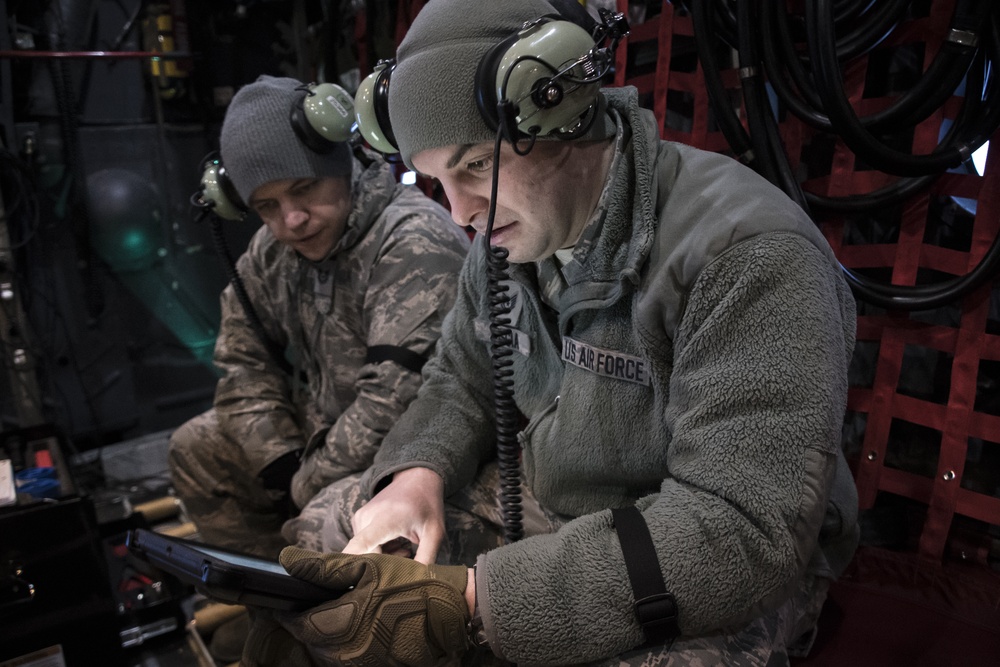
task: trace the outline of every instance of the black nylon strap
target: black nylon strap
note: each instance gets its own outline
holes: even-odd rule
[[[367,348],[366,363],[380,363],[384,361],[392,361],[409,370],[419,373],[426,362],[427,361],[425,357],[406,348],[388,345],[375,345]]]
[[[677,606],[674,596],[667,592],[650,533],[641,513],[635,506],[612,510],[613,523],[620,541],[628,575],[636,602],[634,606],[637,617],[646,637],[646,646],[665,644],[680,634],[677,615]]]

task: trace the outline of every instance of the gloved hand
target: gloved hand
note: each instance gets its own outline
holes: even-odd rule
[[[294,638],[275,618],[277,612],[256,608],[248,608],[251,619],[250,631],[244,646],[239,667],[317,667],[310,656],[308,647]]]
[[[284,613],[260,614],[255,620],[244,650],[243,665],[287,665],[292,654],[290,639],[282,629],[307,646],[315,664],[387,665],[392,664],[412,666],[433,665],[458,658],[470,647],[466,627],[469,620],[468,607],[464,597],[468,570],[463,566],[424,565],[408,558],[381,554],[352,555],[337,553],[324,554],[288,546],[280,554],[279,561],[292,576],[329,588],[337,598],[297,614]]]

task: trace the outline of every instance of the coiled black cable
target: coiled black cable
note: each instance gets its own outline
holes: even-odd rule
[[[576,86],[600,82],[609,71],[613,62],[612,55],[619,42],[629,31],[622,15],[600,9],[601,25],[593,33],[596,45],[610,39],[610,47],[596,48],[586,55],[600,63],[596,72],[584,77],[572,76],[571,71],[577,63],[568,64],[559,69],[534,56],[521,56],[508,67],[501,84],[501,92],[496,107],[496,136],[494,145],[490,202],[484,240],[486,260],[488,303],[490,323],[490,351],[494,388],[494,398],[500,492],[500,509],[503,521],[504,543],[511,543],[523,538],[523,520],[520,465],[520,446],[517,440],[520,414],[514,400],[512,358],[514,341],[510,318],[511,305],[506,282],[509,278],[508,250],[490,245],[495,218],[499,183],[500,149],[505,138],[516,155],[525,156],[532,150],[537,136],[534,132],[526,134],[518,130],[518,100],[510,100],[506,94],[510,78],[517,64],[529,60],[539,63],[551,72],[551,77],[535,84],[541,86],[560,80]],[[581,129],[559,138],[574,138],[584,134],[594,120],[596,111],[591,109],[589,118],[581,123]],[[523,147],[518,143],[523,140],[527,142]]]
[[[768,101],[760,65],[763,59],[767,71],[765,52],[774,50],[769,31],[739,31],[739,48],[740,78],[751,136],[757,153],[764,157],[764,162],[773,164],[761,173],[778,185],[808,213],[814,208],[830,211],[861,213],[898,204],[913,194],[926,188],[935,180],[936,175],[900,179],[895,183],[867,194],[836,198],[805,192],[792,172],[784,147],[781,143],[776,120]],[[750,3],[740,3],[738,10],[741,25],[770,24],[768,20],[753,16]],[[950,138],[961,123],[952,124],[946,139]],[[730,112],[730,123],[739,124],[739,119]],[[768,75],[768,81],[775,81]]]
[[[891,310],[912,310],[936,308],[956,301],[991,280],[1000,269],[1000,236],[997,236],[980,262],[967,274],[929,285],[901,286],[879,283],[844,268],[845,277],[857,296],[868,303]],[[959,117],[950,129],[943,143],[948,142],[958,127],[967,125],[962,121],[964,116],[990,116],[990,104],[996,104],[997,91],[1000,81],[991,62],[1000,62],[1000,30],[996,29],[999,16],[995,14],[989,42],[990,56],[982,52],[978,61],[971,69],[967,83],[966,100]],[[982,95],[993,101],[985,104],[975,90],[984,91]]]
[[[832,126],[827,116],[819,109],[820,103],[812,86],[808,84],[804,68],[800,65],[798,54],[793,47],[782,50],[781,47],[791,45],[791,38],[788,33],[786,9],[780,0],[764,0],[760,25],[763,64],[768,80],[778,97],[789,111],[798,118],[809,125],[824,132],[832,131]],[[793,77],[793,72],[799,75]]]
[[[895,122],[905,129],[922,121],[954,93],[963,76],[971,75],[970,64],[978,51],[968,45],[956,46],[954,42],[946,42],[928,69],[913,88],[907,91],[884,110],[858,119],[865,126],[873,129]],[[786,63],[799,63],[794,51],[786,49],[785,55],[779,54],[779,44],[790,45],[784,3],[779,0],[765,0],[760,32],[763,62],[767,77],[777,97],[790,112],[804,122],[824,132],[833,132],[833,126],[823,111],[808,104],[787,78]],[[918,177],[906,177],[870,193],[839,198],[822,196],[806,192],[805,197],[810,206],[827,211],[846,213],[862,213],[895,205],[924,190],[936,179],[937,173]],[[986,18],[980,14],[972,18],[961,0],[956,6],[950,26],[951,30],[966,29]],[[958,128],[953,126],[943,142],[949,142]],[[963,106],[963,118],[967,107]]]
[[[776,94],[793,114],[808,124],[828,133],[833,130],[831,122],[823,111],[821,102],[809,75],[800,61],[807,58],[796,51],[790,31],[786,5],[779,0],[765,0],[759,22],[764,66]],[[976,50],[957,46],[952,49],[943,47],[921,80],[884,110],[859,119],[866,128],[887,127],[904,122],[915,124],[926,118],[950,96],[960,81]],[[896,7],[892,20],[896,21],[901,10],[906,8],[906,2]],[[838,61],[845,61],[838,42]],[[955,17],[966,17],[965,13],[956,10]]]
[[[494,147],[491,195],[487,226],[483,240],[486,251],[491,357],[494,388],[494,397],[501,508],[504,541],[509,544],[523,538],[523,520],[520,469],[520,447],[517,439],[519,414],[513,396],[513,334],[510,320],[511,306],[507,287],[504,283],[508,278],[508,252],[505,248],[491,246],[490,242],[495,218],[499,176],[500,149],[503,138],[502,130],[498,129]]]
[[[834,4],[834,23],[838,30],[837,53],[843,59],[853,57],[872,48],[888,35],[893,25],[899,21],[912,0],[885,0],[881,3],[870,0],[849,0]],[[691,0],[679,2],[692,15],[699,5],[713,4],[713,30],[725,44],[735,51],[738,47],[739,34],[738,7],[742,0]],[[800,40],[788,39],[789,44]]]
[[[794,44],[809,39],[804,35],[800,37],[793,36],[790,19],[784,7],[772,3],[765,7],[765,14],[773,23],[773,28],[778,38],[768,43],[777,45],[781,61],[787,69],[793,83],[808,104],[822,113],[823,103],[816,90],[809,71],[806,66],[809,58],[798,53]],[[860,47],[871,49],[887,37],[892,26],[901,20],[911,0],[890,0],[881,6],[874,19],[869,13],[856,19],[863,22],[866,17],[872,22],[868,24],[862,22],[861,35],[856,31],[839,38],[834,47],[838,61],[844,61],[861,53]],[[878,26],[878,30],[866,29],[866,25]]]
[[[835,13],[834,20],[838,28],[843,24],[847,22],[855,22],[866,14],[873,7],[875,0],[843,0],[835,5]]]
[[[862,125],[873,131],[891,131],[900,125],[907,127],[920,123],[943,105],[960,85],[978,50],[974,44],[957,38],[946,39],[941,45],[934,59],[916,83],[888,108],[861,119]],[[960,0],[956,3],[949,29],[949,35],[971,34],[982,30],[991,10],[989,3],[983,3],[976,0]]]
[[[847,60],[867,52],[882,42],[902,19],[912,0],[892,0],[885,2],[873,3],[868,7],[871,11],[866,11],[850,18],[852,23],[856,26],[854,30],[849,30],[846,35],[839,37],[836,43],[836,51],[838,59]],[[833,26],[838,29],[841,22],[836,19],[835,1],[830,20]]]

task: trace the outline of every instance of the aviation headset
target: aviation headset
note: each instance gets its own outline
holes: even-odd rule
[[[600,83],[613,64],[614,50],[630,29],[624,15],[600,8],[601,23],[586,16],[591,26],[584,27],[584,21],[566,20],[565,16],[544,16],[526,23],[516,32],[489,49],[480,60],[474,81],[474,95],[480,114],[490,131],[500,130],[508,141],[515,143],[521,139],[546,136],[568,139],[584,134],[592,122],[598,106]],[[372,147],[384,153],[395,153],[399,151],[389,117],[388,103],[391,78],[395,61],[382,61],[361,84],[355,97],[356,120],[359,132]]]
[[[329,153],[339,144],[352,138],[355,132],[353,99],[347,91],[333,83],[305,84],[297,89],[304,92],[291,106],[289,116],[291,126],[297,137],[308,149],[318,154]],[[228,220],[240,220],[245,217],[248,209],[227,174],[220,156],[216,154],[203,162],[201,184],[197,197],[199,205],[212,207],[217,215]]]

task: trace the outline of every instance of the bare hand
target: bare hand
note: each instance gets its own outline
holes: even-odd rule
[[[401,539],[416,545],[415,560],[426,565],[433,564],[444,535],[444,518],[443,481],[437,473],[426,468],[411,468],[395,473],[391,482],[351,517],[354,536],[343,549],[344,554],[383,553],[383,545],[398,544]]]

